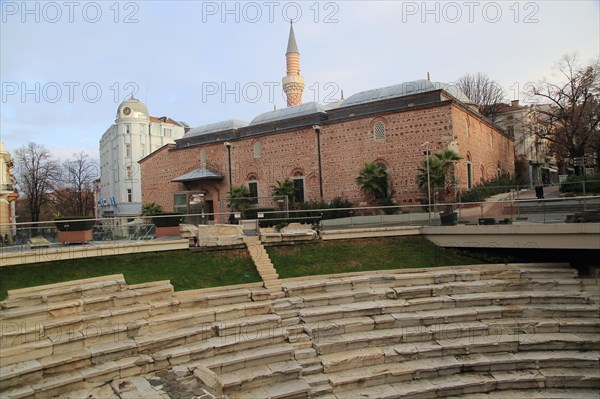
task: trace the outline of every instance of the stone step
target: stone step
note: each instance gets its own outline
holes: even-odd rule
[[[539,399],[571,399],[575,398],[582,399],[598,399],[598,392],[594,389],[581,389],[577,388],[565,389],[553,389],[546,388],[542,389],[531,389],[509,390],[495,391],[487,393],[472,393],[455,396],[446,397],[446,399],[520,399],[524,398]]]
[[[600,334],[596,333],[582,333],[578,334],[568,333],[539,333],[535,334],[521,334],[518,336],[519,342],[519,351],[524,350],[528,351],[535,350],[600,350]]]
[[[259,331],[272,331],[281,328],[281,318],[275,314],[260,314],[253,316],[247,316],[241,319],[227,320],[216,323],[216,329],[217,335],[222,337],[227,336],[234,335],[238,337],[246,335],[251,337],[257,335]]]
[[[454,270],[424,271],[418,272],[402,270],[397,273],[379,273],[363,276],[358,276],[327,278],[315,280],[293,281],[287,281],[285,285],[285,290],[288,296],[299,296],[322,293],[340,291],[347,291],[361,289],[378,289],[430,285],[451,282],[459,282],[479,280],[480,272],[476,270],[466,270]]]
[[[434,343],[441,347],[441,353],[443,356],[452,355],[465,355],[477,353],[485,354],[487,353],[508,352],[512,353],[523,350],[526,351],[542,351],[546,350],[555,351],[574,350],[578,351],[593,350],[598,350],[600,345],[599,340],[600,336],[597,334],[582,334],[560,333],[544,334],[497,335],[465,337],[449,339],[438,340]]]
[[[251,367],[222,374],[220,377],[224,393],[237,392],[253,390],[262,387],[267,387],[279,383],[292,380],[296,380],[301,376],[302,368],[296,361],[286,361]]]
[[[488,331],[487,327],[484,323],[478,322],[467,322],[465,323],[450,323],[441,325],[425,326],[418,326],[402,328],[375,330],[337,335],[313,342],[313,345],[320,355],[362,348],[382,346],[410,342],[422,342],[434,340],[452,340],[464,337],[474,338],[480,336],[486,336]]]
[[[48,303],[32,306],[7,309],[0,312],[0,320],[5,321],[17,320],[20,322],[40,322],[77,315],[102,311],[112,310],[113,308],[138,304],[160,303],[160,299],[157,301],[148,301],[143,292],[136,296],[136,291],[130,290],[124,290],[107,294],[101,295]],[[166,290],[170,290],[170,284],[169,287],[149,287],[146,289]],[[148,294],[149,290],[144,292]]]
[[[158,350],[151,354],[156,364],[156,368],[166,368],[182,364],[191,363],[207,359],[215,356],[258,348],[270,345],[276,345],[284,343],[286,339],[284,331],[280,329],[274,330],[263,330],[251,335],[215,337],[196,342],[175,347]]]
[[[26,307],[40,305],[45,303],[65,301],[69,300],[102,295],[119,291],[126,289],[126,283],[122,274],[104,276],[58,283],[40,286],[11,290],[7,291],[7,299],[0,303],[0,308],[5,309],[17,307]]]
[[[337,320],[321,321],[303,324],[304,330],[308,335],[312,337],[314,341],[319,342],[330,339],[341,334],[356,332],[369,331],[375,329],[375,323],[374,318],[378,316],[366,317],[350,317]]]
[[[479,372],[477,373],[500,371],[510,371],[526,369],[532,369],[553,368],[562,367],[574,370],[584,368],[598,369],[600,365],[600,352],[596,351],[531,351],[529,352],[505,353],[497,353],[466,355],[463,356],[459,355],[455,357],[462,364],[462,372]]]
[[[182,328],[169,331],[163,331],[156,333],[151,333],[138,336],[133,339],[137,348],[138,353],[143,354],[152,354],[157,351],[166,348],[180,347],[200,341],[204,341],[208,339],[216,336],[216,328],[212,325],[201,324],[196,326]]]
[[[233,289],[229,290],[210,291],[206,292],[199,290],[186,291],[176,294],[177,299],[180,301],[180,308],[187,309],[193,308],[194,309],[218,306],[251,302],[255,290],[247,289]]]
[[[454,295],[474,293],[482,293],[512,291],[518,291],[527,289],[529,283],[525,280],[520,280],[509,282],[502,280],[476,280],[474,281],[457,281],[438,284],[434,284],[418,286],[400,287],[393,288],[397,298],[408,299],[431,296]]]
[[[289,343],[282,343],[280,344],[263,347],[253,348],[249,350],[228,353],[216,356],[197,362],[186,364],[190,369],[194,369],[200,366],[208,368],[220,375],[242,369],[282,362],[293,360],[294,356],[294,349]]]
[[[559,278],[563,279],[574,278],[578,278],[578,273],[576,269],[568,267],[570,268],[525,268],[521,269],[521,278],[528,279],[538,279]]]
[[[515,307],[521,317],[532,318],[596,318],[600,317],[600,308],[595,304],[547,304],[537,303],[524,306]]]
[[[365,385],[346,379],[347,384],[335,386],[333,395],[328,397],[339,399],[352,397],[369,398],[447,398],[478,399],[565,398],[580,397],[572,394],[581,391],[588,394],[590,388],[598,387],[598,371],[589,369],[578,370],[574,372],[564,369],[523,370],[519,371],[502,371],[490,373],[463,373],[417,380],[410,380],[399,382],[384,382],[375,385],[372,380],[363,381]],[[400,367],[385,370],[380,368],[376,374],[371,370],[367,371],[377,375],[380,381],[392,381],[406,378],[405,371]],[[575,385],[579,383],[584,386],[572,386],[567,387],[577,391],[559,391],[550,386],[555,383],[566,385]],[[572,396],[561,396],[567,392]]]
[[[308,398],[311,392],[311,386],[301,379],[296,380],[286,381],[279,383],[277,383],[267,387],[263,387],[243,392],[228,393],[229,399],[254,399],[258,398],[267,399],[279,399],[288,398],[293,399]]]
[[[327,374],[334,392],[346,391],[355,389],[361,387],[365,387],[378,385],[395,382],[410,382],[413,378],[413,369],[402,363],[387,364],[368,366],[347,370]],[[353,392],[349,397],[352,397]]]
[[[301,309],[299,313],[300,318],[306,323],[335,320],[350,317],[371,316],[386,313],[396,313],[404,310],[407,305],[407,301],[399,299],[397,300],[387,300],[359,302],[344,304]]]
[[[139,320],[134,322],[120,323],[109,323],[105,325],[98,325],[90,324],[86,329],[71,331],[43,337],[38,340],[17,345],[4,347],[0,353],[0,366],[3,367],[7,365],[18,363],[23,361],[41,359],[48,356],[80,350],[107,343],[124,342],[138,336],[140,328],[144,325],[145,321]]]
[[[600,333],[600,319],[596,318],[512,318],[509,317],[491,320],[486,320],[485,322],[495,334],[512,334],[555,333]]]

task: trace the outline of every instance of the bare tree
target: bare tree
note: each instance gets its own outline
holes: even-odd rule
[[[585,156],[587,152],[592,152],[598,145],[600,130],[600,64],[598,60],[582,67],[578,64],[576,55],[566,55],[554,66],[559,76],[557,83],[545,80],[535,87],[531,87],[531,94],[545,99],[550,106],[540,107],[538,111],[540,115],[538,122],[542,127],[535,132],[538,136],[552,143],[554,151],[557,155],[573,159]],[[576,164],[575,169],[578,175],[582,169]]]
[[[40,221],[40,212],[43,206],[48,203],[50,194],[54,189],[60,178],[61,172],[60,166],[58,162],[52,159],[50,152],[42,145],[31,142],[26,145],[16,150],[16,166],[18,178],[19,191],[24,193],[31,221],[36,222]]]
[[[94,207],[93,190],[93,182],[98,176],[98,166],[96,162],[89,158],[89,156],[83,152],[74,154],[74,158],[63,162],[63,185],[55,197],[56,207],[61,214],[69,216],[91,216]]]
[[[481,114],[493,120],[498,113],[501,105],[506,97],[503,89],[500,84],[489,78],[485,73],[479,72],[474,74],[466,73],[457,80],[456,84],[470,100],[478,106]]]

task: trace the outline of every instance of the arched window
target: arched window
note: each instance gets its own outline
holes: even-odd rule
[[[258,141],[257,140],[254,144],[253,153],[255,159],[260,158],[261,156],[262,150],[262,146],[260,142]]]
[[[385,140],[385,124],[381,121],[377,121],[374,125],[373,129],[374,139],[379,141],[384,140]]]
[[[298,171],[294,175],[293,179],[294,187],[294,195],[293,202],[304,202],[305,195],[304,182],[304,177],[302,173]]]
[[[472,166],[471,155],[467,153],[467,160],[466,164],[467,170],[467,189],[470,190],[473,186],[473,175]]]
[[[258,204],[258,184],[257,177],[254,175],[250,175],[248,179],[247,185],[250,193],[250,197],[252,197],[252,203],[257,204]]]

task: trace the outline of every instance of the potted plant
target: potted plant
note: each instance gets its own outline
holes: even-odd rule
[[[86,243],[92,240],[92,228],[94,221],[88,217],[74,216],[69,217],[59,217],[54,219],[55,225],[58,231],[57,238],[58,242],[65,244]]]

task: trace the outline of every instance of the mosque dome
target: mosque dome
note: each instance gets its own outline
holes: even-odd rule
[[[140,101],[135,98],[131,97],[131,98],[125,100],[119,105],[117,113],[117,118],[124,117],[128,117],[137,116],[140,114],[144,114],[142,115],[148,117],[148,111],[146,105]]]
[[[249,124],[245,121],[234,119],[208,124],[193,128],[187,132],[183,137],[186,138],[224,131],[228,131],[233,130],[244,127]]]
[[[325,107],[322,105],[315,102],[306,103],[264,113],[256,116],[249,125],[255,125],[293,118],[313,114],[325,112]]]
[[[433,82],[423,79],[413,81],[405,82],[398,84],[381,88],[373,89],[357,93],[349,97],[343,102],[342,106],[348,106],[406,96],[421,93],[438,90],[442,89],[460,101],[466,103],[472,103],[469,99],[457,86],[440,82]]]

